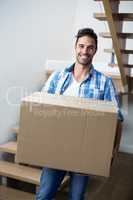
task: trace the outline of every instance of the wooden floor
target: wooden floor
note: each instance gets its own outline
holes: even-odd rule
[[[129,154],[119,153],[117,159],[115,159],[115,160],[112,167],[111,174],[110,178],[92,177],[87,189],[86,200],[133,200],[133,154]],[[57,194],[57,200],[68,200],[67,195],[67,191],[65,190]]]
[[[91,177],[91,180],[88,186],[85,200],[133,200],[133,154],[129,154],[119,153],[117,158],[114,162],[111,171],[111,176],[108,178],[99,177],[95,176]],[[35,195],[32,194],[19,191],[1,186],[0,187],[0,200],[31,200],[35,199]],[[58,191],[56,198],[56,200],[68,200],[68,187],[66,187],[60,191]]]
[[[32,195],[34,194],[24,192],[14,189],[3,186],[0,186],[0,200],[33,200],[35,199],[35,195]]]

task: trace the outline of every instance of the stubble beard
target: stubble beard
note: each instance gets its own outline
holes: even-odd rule
[[[83,57],[81,60],[80,56],[77,56],[76,59],[77,63],[84,66],[84,67],[88,66],[86,67],[90,66],[90,65],[92,62],[92,58],[88,57],[87,59],[83,59]]]

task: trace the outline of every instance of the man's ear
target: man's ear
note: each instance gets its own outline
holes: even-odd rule
[[[96,48],[94,56],[96,54],[97,50]]]

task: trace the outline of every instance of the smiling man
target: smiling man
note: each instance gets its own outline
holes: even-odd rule
[[[94,69],[92,63],[93,57],[97,50],[97,35],[92,29],[88,28],[83,29],[79,30],[76,36],[75,48],[75,52],[76,56],[75,63],[69,66],[62,70],[56,71],[52,74],[46,83],[42,91],[54,94],[59,94],[69,96],[75,96],[85,98],[97,99],[102,100],[113,101],[116,105],[118,109],[118,119],[122,121],[123,119],[122,115],[120,111],[119,106],[118,97],[111,78],[106,76]],[[43,169],[40,181],[40,187],[36,197],[37,200],[51,200],[55,197],[57,190],[61,183],[64,177],[67,173],[67,171],[59,170],[48,168],[43,168]],[[70,178],[69,193],[69,197],[68,195],[69,200],[84,200],[85,196],[85,191],[89,181],[89,176],[84,174],[80,174],[75,172],[69,172]]]

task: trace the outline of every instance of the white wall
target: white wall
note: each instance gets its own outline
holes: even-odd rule
[[[0,109],[1,113],[0,118],[0,143],[2,143],[10,138],[9,130],[12,126],[18,122],[19,112],[19,105],[18,106],[21,97],[39,89],[43,83],[44,78],[45,64],[46,58],[67,59],[71,58],[72,36],[71,32],[75,18],[75,14],[76,0],[71,1],[59,0],[54,1],[50,0],[0,0],[0,71]],[[8,102],[6,97],[8,93]]]
[[[6,98],[7,93],[11,103],[16,104],[20,104],[20,97],[28,94],[36,90],[40,89],[43,83],[45,67],[45,63],[49,60],[62,60],[66,61],[74,59],[73,52],[74,36],[79,28],[86,27],[92,27],[97,33],[101,32],[108,31],[108,27],[106,22],[101,22],[93,18],[93,12],[103,12],[102,4],[100,2],[96,2],[92,0],[58,0],[54,1],[50,0],[0,0],[0,67],[1,71],[0,76],[0,109],[1,113],[0,118],[0,143],[2,143],[10,138],[9,130],[11,126],[19,121],[19,105],[10,105]],[[131,119],[133,112],[133,106],[130,99],[130,114],[125,116],[126,118],[124,128],[124,132],[121,145],[121,149],[125,151],[133,152],[133,140],[132,131],[133,127]],[[94,61],[106,66],[110,59],[110,55],[102,52],[104,48],[110,48],[112,45],[111,40],[99,38],[98,51]],[[130,1],[130,5],[127,4],[119,8],[129,10],[132,6]],[[131,30],[131,26],[125,24],[126,30]]]

